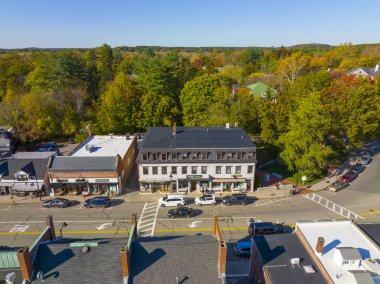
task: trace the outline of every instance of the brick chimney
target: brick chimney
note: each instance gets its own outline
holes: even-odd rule
[[[321,253],[322,254],[325,242],[325,239],[322,237],[318,237],[317,243],[316,246],[316,251],[317,253]]]
[[[172,129],[172,136],[175,136],[176,135],[177,129],[176,123],[175,121]]]
[[[45,220],[46,226],[50,228],[50,232],[51,240],[55,240],[56,238],[55,229],[53,221],[53,219],[52,215],[48,215]]]
[[[224,240],[219,240],[218,245],[218,271],[220,275],[225,275],[226,271],[226,266],[227,250],[227,246]]]
[[[122,247],[119,252],[119,254],[121,262],[121,266],[122,270],[123,278],[128,278],[129,276],[130,268],[129,259],[129,255],[128,248],[126,247]]]
[[[29,247],[21,247],[17,253],[17,255],[20,267],[21,273],[23,277],[24,280],[30,281],[32,276],[33,270],[32,256],[29,250]]]

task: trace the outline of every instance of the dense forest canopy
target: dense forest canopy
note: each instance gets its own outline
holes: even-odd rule
[[[0,125],[10,125],[14,127],[21,142],[38,141],[73,136],[79,142],[86,137],[86,126],[90,125],[94,133],[122,133],[144,131],[150,126],[171,126],[175,121],[178,125],[191,126],[196,125],[211,126],[237,123],[251,135],[261,136],[262,140],[281,148],[281,157],[290,169],[303,169],[312,173],[320,170],[339,152],[358,147],[379,135],[380,109],[380,80],[346,75],[346,71],[358,67],[374,67],[380,63],[380,45],[356,45],[346,44],[334,47],[327,45],[313,44],[274,48],[255,47],[249,48],[218,47],[202,48],[141,46],[112,48],[105,44],[99,47],[88,49],[44,49],[0,50]],[[277,94],[272,94],[269,88],[264,97],[260,98],[251,95],[247,86],[259,81],[276,90]]]

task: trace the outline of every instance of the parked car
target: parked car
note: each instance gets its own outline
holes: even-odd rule
[[[177,207],[179,208],[171,209],[169,210],[167,215],[172,218],[179,217],[185,217],[190,218],[192,216],[193,212],[191,208],[185,207]]]
[[[245,205],[249,203],[249,197],[245,194],[232,194],[234,195],[230,195],[223,197],[222,202],[222,203],[228,206],[231,205]]]
[[[335,192],[339,191],[347,187],[349,184],[342,179],[339,179],[328,187],[329,190]]]
[[[70,200],[63,198],[53,198],[55,199],[51,199],[44,202],[43,205],[44,208],[49,208],[53,207],[64,208],[69,206],[70,204]]]
[[[358,175],[358,174],[351,170],[350,170],[344,174],[342,178],[342,180],[348,183],[352,182]]]
[[[238,256],[243,256],[250,257],[251,255],[252,241],[248,240],[243,240],[236,242],[234,245],[234,253]]]
[[[249,235],[265,235],[280,234],[284,234],[285,232],[285,227],[281,224],[277,224],[270,222],[255,222],[251,219],[248,227],[248,231]]]
[[[59,153],[59,149],[56,143],[54,142],[47,142],[49,143],[42,144],[38,150],[36,151],[39,152],[57,152],[57,154]]]
[[[366,165],[368,165],[371,161],[372,159],[370,154],[368,153],[366,153],[362,155],[360,159],[361,164]]]
[[[105,197],[101,196],[103,197],[96,197],[88,199],[84,202],[84,206],[87,208],[96,208],[100,207],[105,208],[111,206],[111,201],[109,197]]]
[[[164,197],[161,197],[158,201],[158,202],[161,207],[172,206],[182,206],[186,205],[186,203],[182,195],[168,195]]]
[[[200,206],[205,205],[215,205],[216,203],[216,199],[214,195],[204,195],[195,199],[195,204]]]
[[[358,163],[354,165],[351,169],[353,171],[358,174],[359,174],[365,169],[365,165],[364,167],[361,163]]]

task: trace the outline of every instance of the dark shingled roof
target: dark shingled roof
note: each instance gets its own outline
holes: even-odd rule
[[[373,240],[375,241],[378,246],[380,246],[380,223],[372,223],[362,224],[358,223],[357,225]]]
[[[272,284],[282,284],[286,283],[299,284],[316,284],[327,283],[317,266],[302,244],[296,234],[287,234],[285,235],[254,236],[253,240],[258,249],[258,252],[263,262],[264,269],[268,272]],[[312,265],[317,273],[311,274],[306,274],[303,268],[306,265]],[[300,258],[300,268],[291,266],[290,258]]]
[[[215,238],[211,236],[194,236],[176,237],[166,237],[140,238],[132,246],[130,283],[153,283],[161,284],[168,283],[176,283],[176,277],[179,277],[180,283],[196,283],[219,284],[223,282],[218,276],[217,260],[218,256],[218,244]]]
[[[92,284],[123,283],[123,279],[119,252],[121,247],[126,246],[128,240],[125,238],[114,238],[98,240],[104,242],[95,247],[91,247],[87,253],[82,253],[81,247],[70,248],[70,243],[76,241],[84,242],[85,240],[62,239],[51,243],[43,243],[39,245],[36,257],[34,263],[34,272],[42,271],[45,279],[45,283],[73,284],[77,283]],[[87,241],[92,242],[96,240],[88,240]]]
[[[55,157],[49,169],[51,171],[115,171],[117,164],[117,157],[89,157],[61,156],[59,157]]]
[[[177,127],[176,135],[172,136],[172,127],[149,127],[146,133],[143,141],[139,149],[191,149],[195,148],[200,149],[221,149],[250,148],[254,147],[254,144],[242,128],[209,127]]]
[[[38,180],[39,179],[43,179],[46,173],[48,165],[49,157],[45,159],[7,159],[0,162],[0,174],[3,179],[10,180],[14,180],[14,174],[20,170],[32,176],[36,176]]]

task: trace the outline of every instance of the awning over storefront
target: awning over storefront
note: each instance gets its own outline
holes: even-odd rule
[[[211,181],[213,182],[246,182],[246,179],[242,178],[216,178]]]
[[[72,188],[76,186],[86,186],[86,183],[82,182],[77,182],[79,183],[51,183],[50,186],[54,189],[68,188]]]
[[[15,183],[12,188],[12,190],[16,191],[20,191],[24,192],[28,191],[29,192],[36,191],[40,191],[44,185],[43,184],[39,184],[37,187],[37,183]]]

